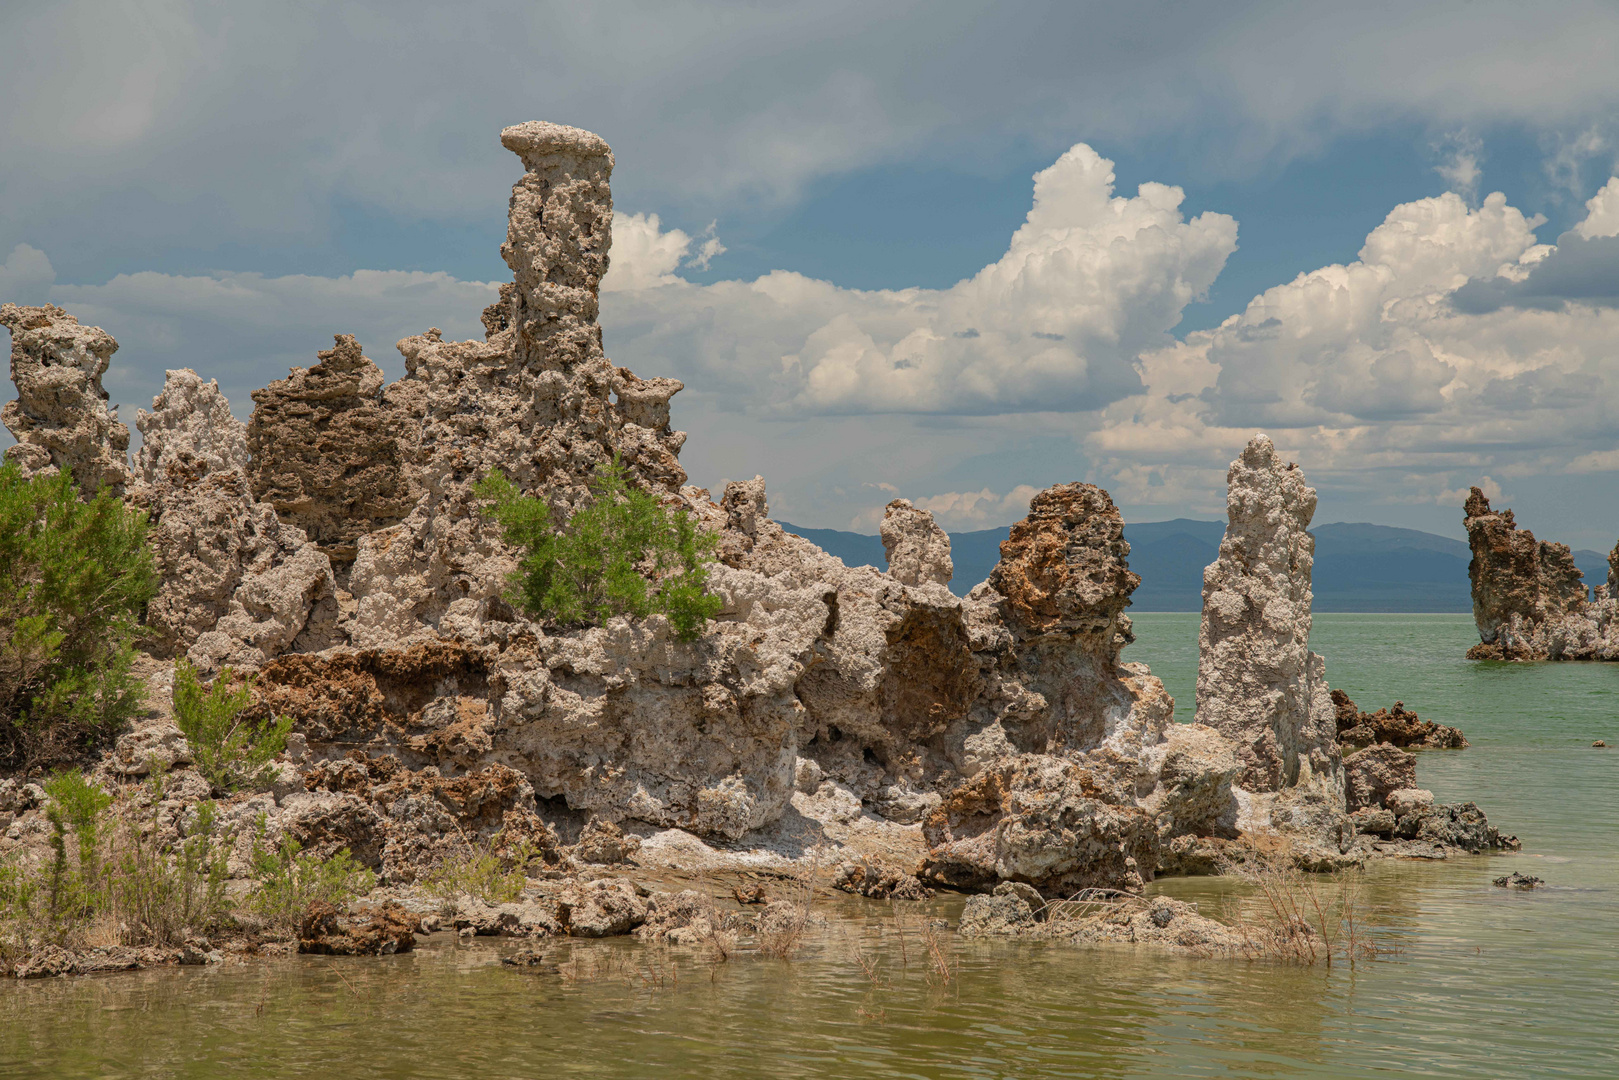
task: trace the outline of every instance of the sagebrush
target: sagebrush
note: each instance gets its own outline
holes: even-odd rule
[[[100,744],[140,709],[141,684],[131,671],[141,612],[160,582],[146,540],[147,518],[104,489],[85,502],[68,472],[25,479],[15,463],[0,467],[0,768],[24,768],[74,759]]]
[[[599,625],[613,616],[645,617],[654,613],[666,616],[681,640],[692,640],[722,608],[722,600],[708,591],[708,577],[718,545],[717,536],[700,529],[690,513],[665,508],[656,497],[633,486],[620,459],[599,467],[591,484],[592,501],[558,526],[546,501],[520,492],[498,469],[479,482],[475,492],[491,504],[490,513],[502,525],[505,539],[526,552],[520,570],[513,576],[512,598],[531,614],[566,624]]]
[[[186,737],[191,748],[197,771],[219,792],[264,786],[269,780],[272,760],[284,750],[293,722],[291,716],[252,718],[248,711],[252,701],[252,678],[233,684],[230,668],[226,667],[205,690],[193,666],[183,659],[176,665],[173,694],[175,724]]]

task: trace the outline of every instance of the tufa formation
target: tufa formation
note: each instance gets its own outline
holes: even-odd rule
[[[852,568],[771,521],[763,478],[729,483],[719,497],[687,485],[669,412],[679,381],[639,377],[605,357],[596,310],[611,241],[611,151],[595,134],[537,121],[505,129],[501,142],[522,160],[502,253],[514,276],[483,315],[484,341],[445,342],[436,328],[398,342],[407,374],[390,385],[352,336],[257,393],[250,423],[235,421],[215,382],[178,370],[137,423],[145,442],[129,471],[126,438],[99,386],[114,341],[54,308],[4,308],[20,397],[3,415],[20,442],[7,456],[31,470],[71,467],[88,489],[106,481],[149,512],[162,589],[147,614],[153,656],[257,671],[258,709],[294,717],[294,743],[272,791],[229,811],[321,852],[346,847],[390,885],[408,885],[467,837],[527,846],[553,866],[647,858],[725,841],[791,858],[813,843],[846,850],[863,868],[842,877],[856,891],[923,895],[930,885],[989,891],[1007,882],[1054,897],[1090,887],[1135,890],[1161,872],[1211,869],[1259,832],[1285,833],[1315,866],[1343,865],[1421,838],[1476,849],[1492,837],[1465,812],[1400,795],[1415,782],[1379,743],[1364,769],[1345,768],[1321,658],[1309,652],[1312,490],[1260,435],[1231,467],[1227,535],[1206,577],[1196,724],[1172,723],[1174,703],[1145,665],[1122,662],[1134,588],[1120,514],[1105,490],[1076,482],[1041,491],[1011,531],[991,576],[963,599],[950,594],[950,540],[928,512],[898,499],[881,524],[889,569]],[[724,608],[695,641],[679,641],[663,616],[568,630],[524,617],[502,595],[518,558],[480,508],[472,486],[495,469],[563,514],[585,503],[594,469],[617,456],[635,483],[719,539],[711,583]],[[653,917],[647,903],[592,887],[532,924],[625,930]],[[160,708],[107,759],[118,775],[140,775],[158,746],[184,775],[182,741]],[[320,939],[365,935],[322,922]]]
[[[1473,556],[1469,565],[1475,622],[1482,640],[1466,654],[1472,659],[1515,660],[1619,660],[1619,545],[1610,556],[1608,579],[1590,596],[1567,544],[1538,541],[1528,529],[1518,529],[1511,510],[1493,511],[1483,491],[1473,486],[1464,508],[1464,522]]]

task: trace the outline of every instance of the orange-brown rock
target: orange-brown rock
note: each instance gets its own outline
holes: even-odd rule
[[[1339,743],[1344,746],[1365,746],[1374,743],[1389,743],[1396,746],[1435,749],[1461,749],[1469,745],[1462,732],[1457,728],[1423,720],[1416,714],[1405,709],[1402,702],[1396,701],[1392,709],[1380,709],[1375,713],[1360,712],[1355,703],[1344,691],[1335,689],[1331,693],[1336,712],[1336,721]]]
[[[412,951],[415,946],[415,934],[421,931],[421,918],[395,902],[388,902],[372,907],[359,907],[345,913],[328,903],[317,901],[310,905],[300,926],[298,949],[300,953],[340,956],[387,955]]]
[[[1123,521],[1107,492],[1092,484],[1068,483],[1045,490],[1032,498],[1028,516],[1012,527],[1009,538],[1001,544],[1001,557],[988,582],[1003,597],[1002,610],[1013,629],[1029,635],[1074,634],[1093,651],[1113,655],[1132,638],[1122,614],[1141,578],[1128,569],[1129,544],[1123,539]]]
[[[487,660],[483,652],[450,642],[433,642],[396,650],[377,649],[319,655],[297,654],[283,656],[263,667],[257,686],[261,708],[279,715],[292,715],[296,730],[315,742],[349,746],[403,746],[431,760],[465,760],[487,751],[489,717]]]
[[[359,537],[403,520],[416,502],[402,469],[400,438],[409,419],[405,411],[382,396],[383,372],[363,354],[355,337],[345,334],[336,336],[334,348],[318,354],[319,363],[308,369],[294,368],[290,376],[252,393],[256,404],[246,435],[251,461],[250,475],[255,499],[272,504],[281,520],[298,527],[335,562],[352,562]]]
[[[1469,565],[1474,615],[1481,641],[1467,652],[1468,658],[1502,660],[1619,659],[1619,608],[1608,587],[1602,587],[1593,601],[1567,545],[1536,540],[1531,531],[1517,527],[1511,509],[1494,511],[1481,489],[1473,487],[1464,507],[1464,522],[1473,556]]]

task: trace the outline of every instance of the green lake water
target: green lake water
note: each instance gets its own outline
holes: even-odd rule
[[[1378,866],[1367,874],[1366,903],[1394,955],[1348,969],[1167,957],[1146,952],[1026,943],[953,942],[958,974],[944,986],[928,980],[915,935],[900,943],[887,905],[837,898],[819,902],[829,922],[791,962],[742,954],[719,966],[615,941],[558,946],[604,977],[579,980],[502,968],[497,958],[517,945],[485,939],[464,947],[441,933],[414,954],[381,959],[302,958],[264,964],[0,985],[0,1077],[1011,1077],[1617,1077],[1619,1066],[1619,664],[1495,665],[1462,659],[1475,636],[1467,615],[1317,615],[1313,647],[1327,658],[1328,679],[1369,711],[1399,699],[1425,717],[1464,728],[1472,748],[1419,756],[1419,780],[1443,801],[1473,800],[1525,845],[1521,854]],[[1190,719],[1196,664],[1197,615],[1141,614],[1126,659],[1150,662]],[[1242,887],[1219,879],[1166,879],[1154,887],[1218,913]],[[1490,887],[1490,879],[1513,869],[1545,878],[1550,888],[1518,894]],[[962,900],[941,897],[932,912],[952,918]]]

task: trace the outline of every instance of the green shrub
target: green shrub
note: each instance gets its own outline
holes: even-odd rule
[[[49,839],[50,857],[43,863],[15,860],[0,868],[0,952],[15,957],[43,945],[75,946],[94,917],[105,907],[107,895],[101,848],[108,829],[106,812],[113,798],[76,771],[60,772],[44,785],[51,800],[45,811],[52,830]]]
[[[698,528],[691,514],[665,509],[653,495],[630,486],[622,461],[616,460],[599,468],[591,487],[594,499],[557,528],[543,499],[522,495],[503,474],[496,470],[477,484],[477,494],[491,503],[491,513],[502,525],[506,541],[525,550],[521,569],[513,578],[513,598],[529,613],[565,624],[598,625],[616,615],[643,617],[656,613],[666,615],[681,640],[693,640],[723,605],[706,587],[718,542],[715,536]]]
[[[109,861],[106,887],[108,908],[118,916],[124,945],[176,945],[192,934],[206,934],[227,918],[227,845],[215,836],[217,814],[213,802],[202,802],[183,840],[171,849],[150,843],[136,827],[122,830]]]
[[[126,507],[106,489],[84,502],[68,474],[24,480],[14,463],[0,467],[0,767],[22,768],[76,757],[105,739],[141,707],[140,683],[131,670],[140,612],[157,590],[158,578],[146,540],[146,515]]]
[[[265,844],[265,820],[261,817],[253,846],[252,865],[257,888],[250,901],[251,908],[271,924],[284,930],[296,930],[309,904],[318,901],[339,905],[371,891],[375,884],[375,874],[355,862],[347,849],[343,849],[327,860],[304,850],[296,839],[284,834],[279,845],[272,848]]]
[[[494,905],[516,901],[522,894],[527,882],[525,870],[527,852],[520,853],[514,866],[509,866],[497,853],[474,845],[466,851],[443,860],[421,882],[426,890],[447,904],[464,895]]]
[[[196,769],[218,792],[229,792],[244,787],[263,787],[268,781],[271,760],[284,750],[293,721],[290,716],[254,720],[243,715],[252,701],[252,678],[232,688],[229,668],[225,668],[205,691],[192,664],[183,660],[176,664],[173,693],[175,722],[190,744]]]

